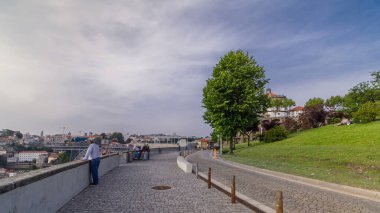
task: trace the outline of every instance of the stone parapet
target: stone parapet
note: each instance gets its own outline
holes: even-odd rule
[[[88,186],[91,180],[90,171],[90,161],[75,161],[29,172],[24,174],[13,177],[0,180],[0,195],[1,211],[8,212],[34,212],[38,213],[47,212],[55,212],[76,195]],[[101,157],[101,163],[99,167],[99,176],[103,175],[119,165],[119,154],[112,154]]]

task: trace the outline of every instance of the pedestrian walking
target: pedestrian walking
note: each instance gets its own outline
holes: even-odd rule
[[[143,160],[149,160],[149,151],[150,153],[149,145],[146,143],[143,147],[142,149],[144,153]]]
[[[93,182],[92,180],[91,186],[92,185],[96,185],[99,183],[98,170],[100,163],[100,149],[98,144],[94,143],[93,139],[89,142],[92,144],[90,144],[84,157],[83,160],[90,160],[90,164],[91,164],[90,168]]]
[[[148,143],[146,144],[147,148],[147,160],[151,159],[150,158],[150,148]]]
[[[140,159],[141,155],[141,151],[139,146],[135,145],[133,150],[135,151],[135,155],[134,158],[136,159]]]

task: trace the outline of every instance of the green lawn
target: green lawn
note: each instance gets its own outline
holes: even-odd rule
[[[233,155],[225,154],[223,158],[240,163],[276,171],[303,176],[316,179],[358,187],[371,189],[380,190],[380,121],[376,121],[368,124],[355,124],[347,126],[337,126],[331,125],[290,135],[288,139],[281,141],[267,144],[257,143],[248,147],[247,143],[237,145]]]

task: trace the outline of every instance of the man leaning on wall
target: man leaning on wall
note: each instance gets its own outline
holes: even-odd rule
[[[89,142],[92,144],[90,144],[84,157],[83,156],[83,160],[91,160],[90,163],[91,164],[90,168],[93,182],[92,181],[91,185],[96,185],[99,183],[98,170],[100,163],[100,149],[98,144],[94,143],[93,139]]]

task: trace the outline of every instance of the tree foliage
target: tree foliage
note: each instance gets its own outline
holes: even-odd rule
[[[211,141],[216,142],[220,141],[218,139],[218,133],[214,131],[210,134],[211,138]]]
[[[16,132],[15,135],[18,139],[22,139],[23,138],[23,134],[19,132]]]
[[[338,95],[336,96],[331,96],[330,98],[326,99],[324,104],[328,111],[338,111],[342,109],[343,103],[343,97],[342,97]]]
[[[329,98],[325,100],[324,106],[326,110],[327,116],[327,118],[326,118],[329,124],[332,124],[339,123],[344,116],[343,99],[344,98],[338,95],[336,96],[332,96]]]
[[[11,136],[14,136],[15,131],[8,129],[3,129],[1,136],[7,137]]]
[[[94,143],[100,145],[101,143],[101,139],[102,141],[101,137],[96,137],[92,140],[94,140]]]
[[[111,136],[111,139],[115,139],[120,143],[125,143],[124,137],[122,133],[118,132],[113,132]]]
[[[255,125],[254,123],[253,125],[249,125],[242,133],[243,137],[246,138],[243,136],[247,136],[248,144],[249,147],[249,143],[252,138],[251,137],[253,133],[259,130],[259,128],[257,124]]]
[[[132,139],[131,138],[127,138],[125,142],[127,144],[131,143],[132,141]]]
[[[262,126],[265,130],[269,130],[276,126],[280,125],[280,120],[276,119],[270,121],[268,120],[261,121],[263,122],[261,124]]]
[[[0,167],[1,167],[5,168],[7,165],[7,160],[6,156],[0,155]]]
[[[214,130],[230,140],[231,153],[233,148],[232,142],[237,133],[244,131],[250,126],[257,125],[261,114],[265,112],[269,105],[269,100],[267,96],[264,92],[264,87],[268,81],[265,77],[264,69],[257,64],[253,57],[246,54],[239,49],[238,51],[231,51],[221,58],[214,68],[211,78],[207,80],[206,86],[203,90],[203,106],[206,110],[203,116],[205,122],[210,124]]]
[[[275,127],[271,129],[266,132],[265,132],[263,141],[267,143],[272,142],[279,141],[284,139],[287,138],[288,134],[284,127],[280,126],[275,126]]]
[[[327,114],[323,107],[323,105],[317,104],[319,105],[307,106],[304,108],[304,112],[300,115],[299,119],[302,127],[302,129],[307,129],[319,127],[325,124]]]
[[[274,108],[275,108],[275,113],[276,111],[275,116],[279,110],[280,112],[280,108],[287,108],[295,105],[295,101],[291,100],[293,99],[283,98],[272,98],[270,101],[270,106]]]
[[[58,162],[61,163],[65,163],[70,161],[68,154],[66,152],[62,152],[58,154]]]
[[[101,139],[106,139],[107,137],[106,133],[101,133],[100,135]]]
[[[353,113],[353,117],[355,121],[356,122],[360,122],[365,123],[370,122],[375,120],[377,116],[380,116],[380,101],[376,101],[378,102],[368,102],[362,105],[357,111]]]
[[[372,78],[374,79],[372,81],[362,82],[355,86],[349,90],[348,94],[346,94],[344,98],[343,105],[345,109],[346,114],[351,115],[355,112],[359,110],[360,107],[364,104],[368,102],[372,102],[373,103],[377,101],[380,101],[380,71],[375,72],[371,73]]]
[[[324,103],[324,100],[322,98],[318,98],[314,97],[315,98],[311,98],[305,103],[305,107],[313,107],[318,105],[322,105],[323,107]]]
[[[372,73],[371,72],[371,76],[373,77],[373,80],[371,82],[374,87],[378,89],[379,89],[380,85],[380,70]]]
[[[301,128],[300,127],[299,123],[295,120],[291,118],[287,117],[286,117],[282,125],[283,125],[287,132],[292,133],[296,132],[296,131]]]

